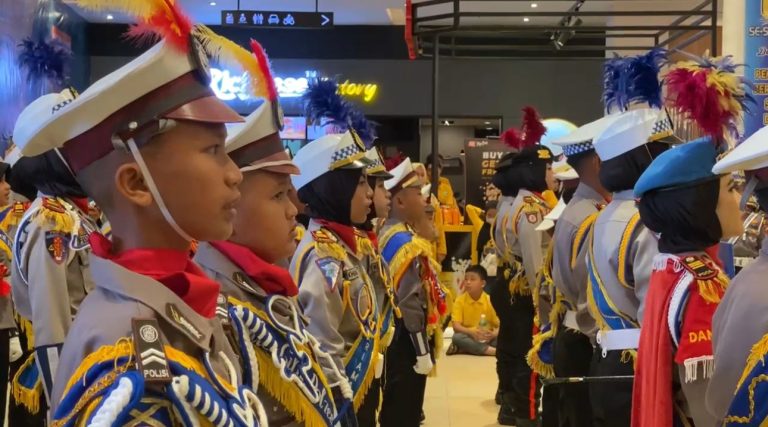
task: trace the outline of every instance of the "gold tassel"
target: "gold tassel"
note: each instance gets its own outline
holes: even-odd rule
[[[309,427],[325,427],[326,425],[322,416],[317,411],[307,398],[293,382],[286,380],[275,366],[271,356],[261,349],[257,348],[255,352],[258,363],[259,373],[259,386],[265,388],[268,394],[274,398],[302,425]],[[325,389],[330,397],[332,391]]]
[[[621,360],[620,358],[621,363],[631,363],[636,364],[637,354],[637,350],[627,349],[622,351],[621,356]]]
[[[729,279],[724,273],[720,272],[717,277],[711,280],[698,280],[698,291],[706,303],[718,304],[729,284]]]
[[[57,211],[46,207],[45,202],[34,217],[34,223],[40,226],[44,229],[56,232],[60,232],[70,234],[74,233],[75,220],[71,214],[62,207],[62,211]],[[52,203],[58,203],[60,202],[54,201]]]
[[[552,339],[551,331],[547,331],[546,333],[539,333],[533,337],[534,343],[532,347],[526,355],[526,361],[529,367],[535,372],[544,378],[554,378],[555,376],[553,364],[543,362],[539,357],[538,353],[545,340]]]
[[[11,392],[16,403],[22,405],[33,415],[39,413],[39,402],[42,390],[42,382],[40,377],[32,388],[26,388],[19,383],[20,377],[24,371],[35,363],[35,358],[34,353],[29,355],[26,361],[21,366],[12,379]]]
[[[347,252],[341,245],[337,243],[315,242],[314,244],[318,257],[319,258],[323,258],[330,257],[338,260],[344,262],[347,258]]]
[[[31,321],[16,313],[16,318],[19,328],[25,335],[27,342],[27,351],[31,351],[34,350],[34,332],[33,327]]]

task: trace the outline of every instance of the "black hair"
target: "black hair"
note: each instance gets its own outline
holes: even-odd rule
[[[517,196],[520,189],[525,189],[537,192],[542,192],[548,189],[546,181],[546,170],[548,163],[542,162],[535,162],[527,165],[516,165],[496,172],[492,179],[493,185],[499,189],[504,196]]]
[[[578,174],[583,168],[583,163],[587,160],[591,158],[597,154],[594,149],[592,149],[576,154],[567,157],[566,160],[567,164],[571,166]]]
[[[768,212],[768,186],[764,186],[764,187],[754,190],[753,194],[761,208],[764,212]]]
[[[633,189],[642,174],[648,167],[655,158],[668,149],[671,145],[660,142],[652,142],[633,149],[614,158],[602,162],[599,177],[601,184],[609,191],[613,193]]]
[[[720,180],[716,177],[712,179],[687,186],[670,189],[655,190],[644,194],[639,203],[639,211],[643,224],[653,232],[660,233],[659,244],[659,251],[663,253],[677,253],[703,250],[719,242],[722,237],[722,229],[716,213],[720,188]]]
[[[433,163],[434,157],[433,153],[429,153],[427,157],[426,158],[425,166],[431,166]],[[438,158],[440,161],[444,160],[444,156],[443,155],[438,153]]]
[[[363,172],[363,169],[337,169],[325,173],[298,190],[298,198],[307,205],[307,214],[314,219],[320,219],[334,222],[344,225],[351,225],[351,203]]]
[[[11,184],[13,191],[28,197],[31,186],[47,196],[56,197],[81,198],[88,197],[86,193],[77,181],[64,162],[54,150],[50,150],[42,154],[30,157],[21,157],[13,167]],[[19,190],[13,188],[15,184]],[[35,196],[29,199],[34,200]]]
[[[477,264],[478,265],[473,265],[469,267],[465,270],[465,274],[468,273],[474,273],[479,275],[482,279],[482,280],[487,281],[488,279],[488,274],[486,269],[481,265]]]

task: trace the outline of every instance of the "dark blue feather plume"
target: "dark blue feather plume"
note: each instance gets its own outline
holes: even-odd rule
[[[67,76],[65,75],[66,65],[71,55],[69,48],[57,40],[38,40],[28,37],[19,44],[20,52],[18,56],[18,62],[22,68],[27,69],[27,78],[31,81],[41,81],[46,79],[50,79],[60,84],[66,80]]]
[[[343,98],[338,92],[338,86],[335,81],[328,79],[317,79],[311,82],[303,97],[306,118],[310,123],[323,126],[334,126],[338,132],[344,132],[352,128],[365,144],[368,149],[376,138],[376,124],[366,118],[364,114],[351,103]]]
[[[603,79],[604,84],[603,99],[604,105],[607,111],[626,111],[631,104],[647,104],[651,107],[658,108],[663,107],[662,92],[662,83],[659,78],[660,69],[667,62],[667,51],[662,48],[655,48],[643,55],[623,58],[617,56],[607,61],[604,66]]]

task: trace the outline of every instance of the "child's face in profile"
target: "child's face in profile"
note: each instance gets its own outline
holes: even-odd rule
[[[479,274],[474,272],[466,272],[464,279],[464,288],[469,295],[476,299],[482,293],[485,285],[485,282]]]

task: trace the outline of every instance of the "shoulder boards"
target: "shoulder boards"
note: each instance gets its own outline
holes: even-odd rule
[[[710,264],[703,258],[699,256],[688,256],[681,259],[684,268],[693,274],[696,280],[710,280],[718,276],[718,271],[710,266]]]
[[[142,319],[133,318],[132,321],[132,327],[134,342],[134,348],[138,369],[145,381],[149,382],[164,383],[170,383],[171,379],[171,375],[165,351],[158,321],[150,318]]]
[[[66,210],[63,204],[59,201],[53,198],[46,198],[48,197],[42,199],[42,205],[43,209],[54,212],[61,213],[65,213]]]
[[[320,228],[311,232],[314,241],[318,243],[335,243],[339,240],[331,233],[324,229]]]

